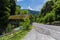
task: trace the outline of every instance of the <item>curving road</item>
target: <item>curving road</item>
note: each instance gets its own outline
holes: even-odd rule
[[[34,23],[32,25],[36,28],[34,28],[25,36],[23,40],[60,40],[60,26],[47,25],[44,24]]]

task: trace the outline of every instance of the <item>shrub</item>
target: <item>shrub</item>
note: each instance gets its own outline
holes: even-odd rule
[[[48,23],[48,21],[50,25],[55,19],[55,14],[53,13],[50,13],[46,14],[46,15],[43,20],[44,23]]]
[[[6,30],[6,32],[10,32],[12,29],[12,25],[10,24],[8,24]]]

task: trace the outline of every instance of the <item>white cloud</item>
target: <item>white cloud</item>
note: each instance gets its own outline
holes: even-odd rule
[[[17,0],[17,2],[22,1],[24,0]]]
[[[22,6],[21,9],[24,9]]]
[[[43,5],[38,5],[34,7],[34,10],[39,11],[41,10],[42,6]]]
[[[41,7],[39,4],[38,6],[36,6],[33,8],[30,6],[29,5],[27,9],[38,11],[40,11]]]
[[[32,6],[28,6],[29,7],[26,9],[34,10],[30,7]]]

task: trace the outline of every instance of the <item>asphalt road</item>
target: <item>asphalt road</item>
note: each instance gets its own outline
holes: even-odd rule
[[[35,27],[25,36],[23,40],[60,40],[60,26],[47,25],[43,24],[35,23],[31,24]]]

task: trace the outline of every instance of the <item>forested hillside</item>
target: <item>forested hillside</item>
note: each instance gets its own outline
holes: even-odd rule
[[[29,10],[28,8],[28,14],[30,14],[34,16],[35,15],[39,15],[39,11]]]
[[[52,24],[52,22],[56,21],[60,21],[60,0],[48,0],[41,10],[39,17],[40,18],[39,22],[42,23],[47,23]]]

